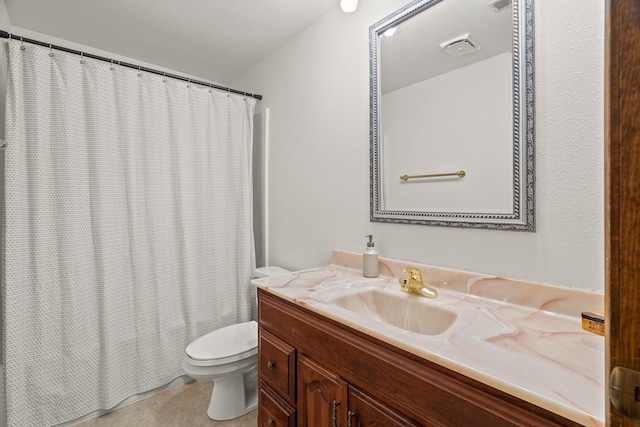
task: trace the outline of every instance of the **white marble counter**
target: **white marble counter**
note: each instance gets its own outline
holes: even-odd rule
[[[604,311],[604,298],[603,294],[483,275],[384,258],[380,258],[380,277],[371,279],[362,277],[362,255],[334,250],[332,264],[283,276],[259,279],[251,282],[256,286],[294,303],[462,374],[587,426],[605,426],[605,374],[604,337],[582,330],[580,316],[582,311]],[[438,289],[439,297],[425,301],[456,313],[456,318],[451,327],[437,335],[425,335],[407,331],[376,320],[369,319],[328,302],[332,297],[352,292],[357,299],[357,289],[376,288],[391,293],[401,293],[397,278],[407,276],[399,270],[410,265],[421,269],[425,284]],[[403,294],[410,298],[422,298]]]

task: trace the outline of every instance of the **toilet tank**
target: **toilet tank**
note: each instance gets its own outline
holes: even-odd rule
[[[290,274],[292,272],[286,269],[276,266],[264,266],[266,267],[261,267],[254,270],[254,278],[258,278],[278,276]]]
[[[286,275],[291,273],[291,271],[285,269],[277,266],[266,266],[264,267],[256,268],[253,273],[253,279],[257,279],[266,277],[270,277]],[[256,305],[258,300],[257,293],[257,289],[254,289],[254,294]]]

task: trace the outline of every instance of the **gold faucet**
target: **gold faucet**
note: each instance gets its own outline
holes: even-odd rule
[[[402,268],[402,272],[409,273],[409,278],[400,278],[399,281],[402,291],[413,294],[429,298],[435,298],[438,294],[436,290],[424,284],[421,271],[416,268],[410,267],[408,268]]]

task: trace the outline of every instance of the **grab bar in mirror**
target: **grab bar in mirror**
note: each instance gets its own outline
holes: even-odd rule
[[[400,178],[401,180],[406,181],[410,179],[425,178],[439,177],[452,176],[457,176],[461,178],[465,177],[466,174],[464,170],[461,170],[453,173],[451,173],[431,174],[427,175],[419,175],[415,176],[403,175]]]

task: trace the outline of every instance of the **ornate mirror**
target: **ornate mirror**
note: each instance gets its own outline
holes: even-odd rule
[[[533,0],[417,0],[370,27],[371,181],[371,221],[535,232],[534,43]]]

